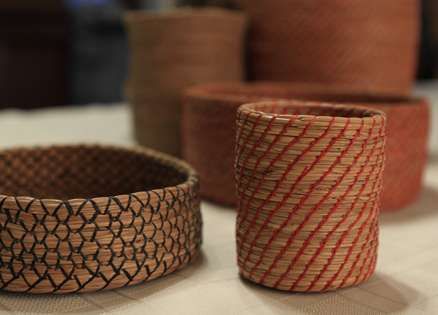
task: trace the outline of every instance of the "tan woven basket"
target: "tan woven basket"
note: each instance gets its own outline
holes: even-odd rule
[[[131,49],[130,75],[126,90],[128,99],[133,108],[135,135],[140,144],[146,145],[174,155],[180,155],[180,108],[181,94],[184,89],[192,85],[212,81],[241,81],[244,75],[243,62],[243,40],[246,23],[244,16],[238,12],[219,9],[181,9],[165,13],[130,12],[126,16],[126,21]]]
[[[263,1],[241,0],[251,21],[249,39],[249,68],[251,78],[259,80],[287,81],[330,84],[349,92],[354,91],[403,95],[409,95],[413,86],[416,70],[420,20],[420,0],[410,0],[391,1],[335,0],[326,1],[314,0],[277,0]]]
[[[292,102],[268,102],[244,105],[239,109],[237,121],[236,176],[239,201],[237,224],[237,243],[238,263],[241,275],[251,281],[281,290],[315,292],[332,290],[357,284],[367,280],[374,272],[377,254],[379,201],[382,184],[382,174],[384,163],[385,117],[382,112],[359,107],[345,106],[335,106],[296,101]]]
[[[107,146],[76,145],[39,148],[23,148],[0,151],[0,192],[0,287],[7,291],[37,293],[62,293],[85,292],[117,288],[151,280],[168,274],[188,264],[198,253],[201,243],[202,220],[198,195],[198,178],[194,171],[184,162],[147,149],[127,149]]]
[[[381,110],[387,114],[387,160],[384,179],[384,191],[382,197],[382,210],[386,211],[399,209],[410,204],[417,199],[422,187],[422,181],[427,155],[427,143],[429,127],[429,103],[424,99],[358,94],[344,94],[336,89],[324,85],[312,84],[278,83],[260,82],[258,83],[221,83],[200,85],[189,89],[186,93],[183,110],[183,157],[199,171],[202,182],[201,193],[203,197],[228,205],[235,205],[235,200],[234,171],[233,172],[235,137],[235,118],[237,109],[241,104],[266,99],[299,99],[330,102],[339,104],[352,103]]]

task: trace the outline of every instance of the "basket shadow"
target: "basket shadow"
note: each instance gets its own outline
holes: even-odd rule
[[[41,314],[84,314],[88,315],[97,314],[105,314],[112,311],[122,312],[129,308],[143,309],[142,300],[163,291],[180,290],[184,289],[186,278],[178,271],[164,277],[153,280],[149,282],[118,289],[92,293],[72,294],[61,295],[45,294],[35,295],[23,293],[13,293],[0,290],[0,314],[4,311],[9,313],[20,314],[26,313]],[[205,263],[205,255],[201,252],[198,257],[186,268],[195,269]],[[191,268],[193,264],[195,268]]]
[[[295,293],[280,291],[259,285],[242,278],[241,279],[245,286],[252,291],[262,302],[263,306],[257,306],[260,312],[260,307],[263,313],[287,314],[297,312],[301,314],[314,314],[316,309],[320,310],[325,309],[327,313],[337,313],[343,310],[351,310],[363,308],[365,310],[380,310],[387,314],[401,312],[419,301],[423,298],[415,289],[405,284],[399,282],[387,275],[376,273],[370,281],[355,287],[351,287],[323,293]],[[246,312],[250,314],[254,311],[250,308]]]
[[[398,211],[382,213],[380,217],[380,222],[382,225],[397,224],[405,222],[409,222],[418,219],[422,219],[436,217],[438,216],[438,209],[436,208],[438,201],[438,190],[431,187],[425,186],[422,191],[419,198],[416,202],[409,206]]]
[[[436,151],[429,153],[428,160],[428,164],[430,165],[434,165],[438,164],[438,152],[434,152]]]
[[[406,283],[403,283],[394,279],[391,275],[378,272],[367,282],[357,287],[363,291],[367,294],[357,294],[357,301],[366,301],[369,306],[378,303],[382,303],[378,300],[382,300],[389,302],[384,305],[386,313],[398,313],[412,306],[425,299],[425,296],[415,288],[410,286]],[[340,293],[348,297],[349,297],[346,293]]]

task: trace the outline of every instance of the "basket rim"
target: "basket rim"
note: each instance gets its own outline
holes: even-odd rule
[[[194,7],[186,6],[168,10],[160,11],[131,10],[126,11],[124,15],[124,21],[131,23],[138,23],[154,21],[166,21],[183,20],[189,18],[220,17],[219,18],[227,17],[225,18],[234,18],[237,20],[245,20],[245,14],[240,11],[217,7]]]
[[[335,104],[347,105],[351,104],[356,106],[367,105],[372,105],[386,107],[392,107],[425,106],[430,102],[426,97],[420,96],[408,96],[385,93],[374,93],[364,90],[358,90],[346,92],[341,89],[334,87],[316,83],[273,82],[273,81],[255,81],[253,82],[218,82],[195,85],[185,90],[184,95],[185,99],[193,98],[212,101],[245,102],[252,102],[280,100],[294,100]],[[269,92],[270,89],[274,92],[290,93],[290,97],[274,96],[266,96]],[[345,98],[345,101],[337,100],[330,100],[330,98]],[[329,100],[321,100],[326,96]],[[316,98],[312,101],[312,94]],[[268,91],[268,93],[264,93],[263,91]]]
[[[292,118],[296,118],[299,120],[311,120],[315,118],[319,121],[331,121],[334,117],[338,122],[354,121],[358,122],[362,121],[371,124],[377,118],[382,120],[386,120],[386,115],[383,111],[353,104],[336,104],[324,102],[319,102],[296,100],[277,100],[273,101],[263,101],[243,104],[238,108],[238,112],[248,114],[246,115],[258,116],[263,120],[269,120],[273,117],[280,121],[288,121]],[[284,108],[303,107],[301,108],[329,109],[338,111],[343,109],[348,110],[352,110],[363,114],[363,116],[359,116],[347,117],[335,115],[334,116],[322,115],[300,114],[282,114],[259,110],[256,107],[263,106],[273,106],[274,104],[276,108],[282,107]]]
[[[8,152],[20,151],[24,150],[31,151],[38,149],[61,149],[65,148],[84,149],[119,150],[134,154],[141,154],[150,159],[159,162],[162,167],[172,168],[178,171],[182,171],[186,175],[186,179],[182,182],[176,185],[148,190],[138,191],[122,194],[117,194],[109,196],[99,196],[87,198],[55,199],[57,198],[41,198],[23,195],[14,196],[0,193],[0,204],[6,200],[11,199],[15,201],[26,203],[33,203],[38,202],[43,203],[46,207],[55,206],[66,203],[72,206],[79,206],[85,203],[92,203],[97,204],[108,203],[109,200],[117,199],[122,203],[126,202],[130,203],[132,199],[142,200],[145,193],[151,193],[160,196],[164,196],[167,190],[186,190],[196,186],[199,182],[199,178],[197,173],[189,164],[184,161],[169,155],[149,148],[138,146],[129,146],[105,144],[92,144],[80,143],[78,144],[56,144],[50,145],[18,146],[0,150],[0,154]]]

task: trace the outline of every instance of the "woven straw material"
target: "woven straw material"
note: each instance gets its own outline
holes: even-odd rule
[[[418,0],[383,1],[339,0],[322,1],[318,0],[278,0],[262,1],[242,0],[251,21],[249,39],[249,62],[250,78],[257,80],[288,81],[313,83],[317,82],[333,85],[348,92],[361,91],[399,95],[409,95],[415,78],[420,19],[420,5]]]
[[[236,177],[239,202],[237,222],[237,243],[238,263],[241,275],[251,281],[273,288],[290,291],[320,292],[358,284],[368,279],[374,272],[377,257],[379,200],[382,187],[382,173],[384,165],[385,117],[382,112],[359,107],[326,105],[296,101],[298,102],[271,102],[248,104],[239,108],[237,120]]]
[[[219,9],[182,9],[166,13],[160,13],[132,12],[127,14],[125,19],[131,48],[130,75],[126,90],[128,99],[132,105],[134,117],[135,135],[140,144],[146,145],[174,155],[180,155],[180,118],[181,94],[183,90],[191,85],[213,81],[241,81],[244,75],[243,64],[243,40],[246,23],[245,17],[241,13]]]
[[[0,151],[0,192],[0,287],[7,291],[37,293],[62,293],[85,292],[117,288],[151,280],[168,274],[187,265],[197,254],[200,248],[202,222],[198,192],[198,176],[186,163],[157,152],[145,149],[127,149],[107,146],[75,145],[38,148],[23,148]]]
[[[199,173],[202,179],[201,194],[204,198],[226,205],[236,205],[236,196],[234,179],[235,120],[237,108],[244,103],[263,99],[262,95],[276,94],[270,87],[264,84],[228,83],[219,83],[217,84],[206,84],[195,86],[187,90],[184,95],[182,118],[182,155]],[[250,86],[255,88],[246,89]]]
[[[388,104],[383,103],[377,104],[372,104],[373,108],[379,109],[385,112],[387,117],[387,132],[386,153],[387,159],[384,176],[384,186],[382,198],[382,209],[385,211],[391,211],[398,210],[411,204],[417,200],[422,189],[428,153],[428,144],[430,120],[430,113],[429,102],[425,99],[410,99],[393,102]]]
[[[382,210],[387,211],[399,209],[410,204],[417,199],[422,187],[422,181],[427,155],[427,143],[429,128],[429,103],[424,99],[408,98],[361,94],[344,94],[336,89],[322,85],[311,84],[279,83],[260,82],[256,83],[221,83],[200,85],[187,90],[183,110],[183,157],[199,171],[202,182],[201,193],[204,197],[223,204],[232,205],[236,204],[233,165],[234,161],[235,131],[235,118],[237,109],[242,103],[259,101],[265,99],[299,99],[330,102],[338,104],[352,103],[381,110],[387,114],[387,160],[384,178],[384,191],[382,197]]]

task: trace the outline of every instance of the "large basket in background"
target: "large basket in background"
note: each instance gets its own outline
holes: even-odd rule
[[[240,13],[219,9],[182,9],[164,13],[131,12],[127,14],[125,19],[128,31],[130,45],[131,49],[130,74],[126,89],[128,98],[133,108],[135,135],[140,144],[146,145],[174,155],[180,155],[180,106],[181,92],[186,88],[192,85],[212,81],[241,81],[244,75],[243,64],[243,40],[246,22],[244,16]]]
[[[286,91],[281,85],[236,83],[215,83],[198,85],[188,89],[184,92],[182,115],[182,157],[191,163],[199,173],[202,179],[201,194],[204,198],[226,205],[236,205],[236,196],[234,180],[234,170],[235,124],[236,113],[239,106],[247,102],[258,101],[269,95],[273,96]],[[275,86],[281,86],[278,91],[271,89]]]
[[[144,149],[127,149],[103,146],[82,146],[78,145],[25,149],[11,149],[0,152],[0,192],[0,287],[6,291],[36,293],[61,293],[84,292],[116,288],[151,280],[165,275],[185,266],[196,256],[200,248],[202,221],[198,193],[198,178],[194,171],[183,162],[159,153]]]
[[[254,282],[273,288],[290,291],[320,292],[358,284],[368,279],[374,272],[376,261],[378,241],[378,219],[384,162],[385,118],[382,112],[359,107],[322,105],[297,101],[293,102],[269,102],[244,105],[239,108],[237,120],[236,175],[239,202],[237,222],[237,248],[239,269],[242,276]]]
[[[258,83],[229,83],[205,84],[190,88],[186,93],[183,109],[183,157],[198,170],[202,181],[201,194],[208,199],[227,205],[235,205],[235,191],[233,167],[234,159],[233,155],[235,143],[235,119],[237,108],[244,103],[258,101],[265,99],[300,99],[331,102],[339,104],[350,103],[374,108],[384,111],[387,115],[387,160],[384,178],[384,190],[382,198],[383,211],[395,210],[408,205],[417,199],[422,187],[422,182],[427,156],[427,144],[429,128],[429,105],[427,100],[419,98],[389,97],[370,94],[345,94],[334,88],[317,84],[302,84],[262,82]]]
[[[309,82],[318,82],[337,86],[347,92],[355,91],[401,95],[407,95],[411,92],[416,72],[420,17],[420,1],[416,0],[388,1],[338,0],[323,1],[315,0],[277,0],[263,1],[241,0],[250,18],[249,51],[249,62],[250,78],[258,80]]]

